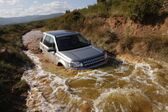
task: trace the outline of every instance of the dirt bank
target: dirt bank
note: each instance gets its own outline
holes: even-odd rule
[[[136,23],[129,19],[127,19],[123,17],[114,17],[104,18],[100,17],[92,18],[86,18],[84,23],[84,27],[80,29],[80,33],[81,32],[88,37],[87,38],[93,42],[96,45],[110,52],[113,52],[117,54],[121,54],[128,53],[141,56],[144,57],[150,57],[164,61],[168,61],[168,16],[163,16],[165,17],[161,17],[156,21],[152,21],[147,24],[144,24]]]
[[[109,29],[114,32],[118,35],[122,37],[125,36],[143,37],[164,36],[168,36],[168,19],[167,17],[159,18],[158,19],[156,22],[154,20],[153,24],[151,19],[151,23],[147,24],[144,24],[136,23],[131,20],[127,19],[123,17],[110,17],[105,20],[105,25],[104,23],[105,27],[111,28]]]

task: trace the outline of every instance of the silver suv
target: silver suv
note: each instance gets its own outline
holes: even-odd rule
[[[45,55],[53,62],[57,65],[62,65],[66,68],[81,69],[90,68],[94,68],[98,66],[102,65],[106,63],[106,59],[107,57],[106,53],[102,50],[91,45],[90,42],[85,39],[80,33],[76,32],[67,31],[63,30],[59,30],[55,31],[43,32],[44,35],[40,43],[40,48]]]

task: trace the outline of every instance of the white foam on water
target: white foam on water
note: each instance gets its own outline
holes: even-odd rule
[[[98,70],[90,70],[92,71],[80,72],[73,78],[69,78],[72,80],[77,79],[83,80],[81,79],[86,80],[96,80],[96,84],[94,85],[98,86],[99,85],[100,87],[101,83],[104,83],[102,82],[106,81],[106,77],[105,79],[104,76],[113,76],[113,74],[109,74],[106,72],[105,72]]]
[[[146,63],[138,63],[136,64],[135,65],[135,70],[140,69],[147,75],[148,75],[151,80],[155,80],[156,78],[154,73],[158,71],[152,69],[150,65]]]
[[[131,93],[137,93],[141,94],[144,98],[150,102],[150,99],[145,95],[140,91],[142,90],[136,89],[132,89],[126,88],[124,89],[118,88],[116,89],[108,89],[103,92],[94,102],[94,108],[95,112],[104,112],[102,111],[104,110],[97,106],[100,104],[100,103],[106,99],[108,99],[108,97],[112,94],[116,94],[125,95]],[[121,110],[121,112],[127,112],[127,109],[125,108],[120,104],[120,109],[117,107],[116,106],[113,101],[112,104],[112,105],[115,111],[113,112],[119,112],[117,111]],[[105,101],[104,104],[102,104],[102,107],[106,107],[104,105],[105,105]]]
[[[120,106],[121,112],[126,112],[123,106],[120,104]]]
[[[121,66],[116,69],[115,70],[116,73],[123,73],[129,70],[129,66]]]
[[[167,95],[168,93],[168,89],[165,87],[164,87],[156,81],[157,77],[156,76],[157,71],[158,73],[158,68],[152,68],[150,64],[146,63],[142,62],[144,63],[132,63],[135,67],[135,68],[129,76],[121,78],[128,81],[130,81],[130,77],[131,79],[132,75],[136,73],[136,70],[140,69],[141,70],[145,73],[143,74],[147,74],[145,75],[149,77],[147,78],[146,77],[144,78],[137,76],[133,79],[135,80],[141,83],[141,84],[150,85],[151,85],[148,81],[147,83],[147,79],[148,79],[152,81],[152,83],[156,85],[155,87],[157,88],[156,94],[165,95]],[[166,105],[162,103],[158,102],[157,102],[155,106],[156,107],[160,110],[166,110]]]
[[[166,111],[168,111],[168,105],[165,107]]]
[[[75,80],[96,80],[95,86],[97,87],[101,85],[101,83],[105,82],[107,80],[103,77],[108,76],[115,77],[113,74],[99,70],[91,70],[84,72],[80,72],[74,77],[68,79],[64,78],[59,75],[53,74],[42,69],[41,63],[39,58],[31,52],[26,50],[25,54],[34,62],[36,68],[28,70],[24,72],[22,79],[26,80],[29,85],[30,85],[31,89],[28,93],[27,102],[32,101],[34,97],[33,96],[37,94],[37,96],[36,96],[39,101],[38,107],[34,108],[28,108],[27,112],[28,111],[32,111],[41,110],[42,112],[46,112],[49,110],[52,112],[58,112],[67,111],[73,106],[73,102],[84,102],[81,98],[76,95],[71,93],[69,90],[73,91],[73,88],[69,88],[67,84],[68,81]],[[156,94],[166,95],[168,92],[168,90],[157,82],[156,79],[156,73],[158,69],[153,68],[147,63],[142,62],[144,63],[134,63],[128,64],[128,66],[121,66],[113,71],[117,73],[124,73],[128,71],[129,70],[129,65],[134,66],[134,69],[130,75],[126,76],[122,76],[116,77],[116,81],[117,80],[125,80],[129,82],[131,81],[131,78],[134,78],[137,82],[149,85],[149,82],[146,80],[151,80],[153,84],[155,84],[156,85],[158,90],[157,89]],[[102,109],[96,106],[102,101],[102,100],[108,98],[109,95],[113,93],[124,94],[122,95],[132,92],[137,92],[144,96],[146,99],[150,101],[148,97],[142,93],[140,89],[134,88],[130,88],[132,89],[125,88],[121,89],[121,88],[114,89],[110,88],[112,89],[108,89],[101,94],[97,99],[93,101],[94,106],[93,111],[98,112],[103,112],[103,109]],[[43,82],[38,81],[40,78],[49,81],[49,85],[52,89],[53,90],[51,94],[49,94],[50,101],[49,101],[45,98],[40,90],[43,86]],[[63,90],[70,98],[67,105],[63,104],[58,104],[55,100],[55,95],[59,90]],[[158,102],[154,104],[159,110],[163,110],[168,111],[168,106],[162,103]],[[116,112],[118,112],[118,110],[121,110],[121,112],[127,112],[128,110],[124,106],[120,105],[119,107],[117,106],[113,103],[112,107],[113,106]],[[137,69],[138,70],[142,71],[145,75],[145,77],[141,77],[137,75],[134,75],[137,73]],[[80,89],[74,89],[76,91],[80,91]],[[80,111],[77,107],[75,111]],[[102,88],[102,92],[104,89],[106,88]],[[34,92],[35,90],[36,94],[32,92]]]
[[[40,102],[37,108],[28,108],[28,110],[26,111],[41,111],[45,112],[49,110],[52,112],[58,111],[59,112],[63,106],[68,106],[66,105],[62,105],[55,103],[56,104],[52,104],[46,100],[43,96],[41,90],[40,92],[40,87],[43,87],[43,85],[40,85],[39,81],[36,79],[41,78],[45,78],[45,76],[47,80],[51,82],[50,83],[49,86],[51,87],[53,91],[50,95],[49,97],[54,97],[53,95],[60,89],[61,89],[68,93],[71,98],[71,99],[75,100],[79,100],[80,98],[76,96],[70,94],[67,90],[68,90],[68,86],[65,83],[67,79],[62,79],[64,78],[59,77],[55,74],[53,74],[49,72],[44,71],[41,66],[41,64],[38,57],[33,54],[29,51],[25,52],[25,53],[34,63],[36,68],[28,70],[24,72],[22,79],[27,81],[27,82],[30,86],[31,90],[28,92],[27,103],[28,107],[30,107],[29,106],[28,102],[35,99],[32,98],[32,95],[35,95],[31,92],[36,91],[37,95],[36,97],[39,101]],[[71,102],[72,101],[68,102],[71,103]]]
[[[112,74],[107,74],[109,73],[105,72],[98,70],[92,70],[84,72],[80,72],[75,76],[77,77],[84,76],[82,75],[87,76],[85,75],[92,77],[99,78],[105,76],[110,76]]]
[[[37,93],[36,97],[35,95],[36,99],[37,99],[39,100],[38,106],[36,103],[37,107],[35,108],[28,108],[27,112],[28,111],[29,112],[41,110],[44,112],[45,112],[51,109],[52,108],[53,108],[51,104],[49,102],[48,103],[44,97],[43,98],[42,92],[39,92],[37,88],[31,88],[32,91],[36,91]],[[35,99],[31,98],[28,98],[27,100],[27,105],[29,105],[28,102],[32,101],[30,100],[34,101]],[[32,97],[30,96],[33,95],[30,91],[28,96]],[[54,109],[59,107],[57,106],[59,105],[56,105],[55,104]]]
[[[156,81],[157,77],[156,78],[156,74],[158,70],[159,69],[155,68],[153,69],[149,64],[145,63],[138,63],[135,65],[135,69],[139,69],[138,68],[142,69],[144,73],[148,76],[149,76],[149,80],[150,78],[152,82],[159,87],[162,91],[161,90],[162,94],[167,94],[168,92],[168,90]]]
[[[115,104],[114,103],[113,101],[112,104],[112,105],[115,111],[115,112],[119,111],[118,110]],[[96,112],[98,112],[98,109],[96,108],[97,109]]]

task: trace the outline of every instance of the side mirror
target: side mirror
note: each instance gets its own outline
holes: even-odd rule
[[[56,49],[52,47],[51,47],[46,51],[51,52],[56,52]]]

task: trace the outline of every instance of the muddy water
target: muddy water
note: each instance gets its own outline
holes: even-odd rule
[[[167,63],[158,62],[154,60],[150,59],[142,60],[134,61],[136,60],[127,60],[127,58],[123,56],[120,57],[121,60],[124,60],[122,65],[116,68],[109,66],[103,67],[99,69],[78,72],[78,74],[72,77],[68,77],[63,75],[57,74],[53,74],[42,69],[41,64],[38,57],[33,54],[29,51],[25,52],[35,63],[36,67],[25,72],[22,78],[27,81],[31,88],[28,95],[27,100],[27,111],[32,111],[55,112],[168,112],[168,68]]]

